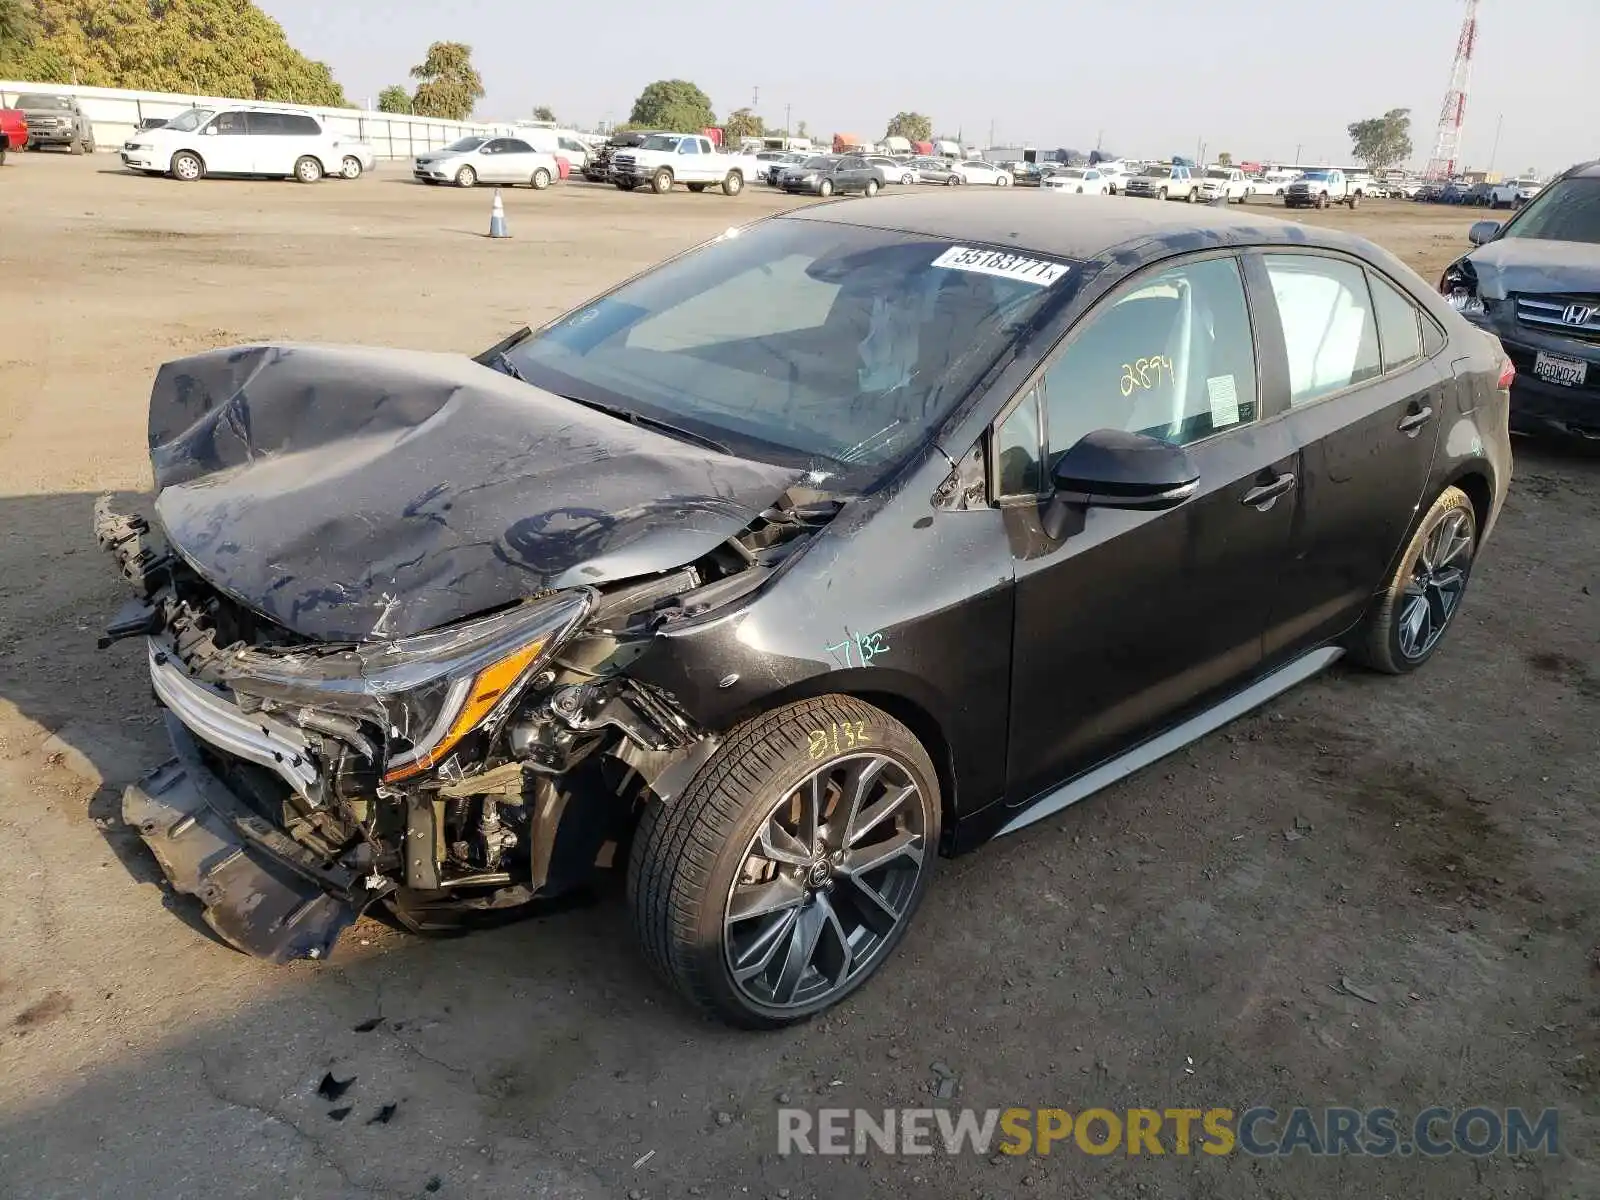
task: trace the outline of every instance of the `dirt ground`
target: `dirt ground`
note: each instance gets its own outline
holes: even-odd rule
[[[111,159],[28,154],[0,168],[0,1043],[0,1196],[165,1197],[1012,1197],[1592,1197],[1600,1195],[1600,762],[1594,737],[1600,706],[1600,457],[1521,443],[1510,502],[1449,643],[1421,675],[1401,682],[1339,669],[1060,817],[943,867],[910,937],[882,976],[833,1016],[778,1035],[735,1034],[699,1021],[646,973],[615,900],[454,940],[418,940],[363,922],[329,962],[273,969],[217,944],[187,904],[164,899],[154,861],[118,817],[118,786],[165,756],[137,646],[95,651],[94,634],[125,593],[88,532],[95,495],[148,487],[143,417],[158,364],[201,348],[270,337],[473,351],[725,226],[792,203],[764,193],[656,197],[578,185],[504,195],[513,240],[488,241],[489,194],[416,186],[393,164],[355,183],[207,182],[192,186],[122,174]],[[1228,1157],[779,1158],[775,1108],[930,1105],[935,1061],[957,1077],[956,1105],[1096,1107],[1487,1106],[1560,1109],[1562,1156],[1374,1160]],[[1469,214],[1376,202],[1355,213],[1311,214],[1381,241],[1431,278],[1464,246]],[[316,1095],[326,1072],[354,1082],[338,1105]]]

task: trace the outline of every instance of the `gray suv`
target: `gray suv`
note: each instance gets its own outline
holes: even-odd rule
[[[1468,320],[1498,337],[1517,371],[1511,390],[1510,426],[1515,431],[1600,439],[1600,161],[1574,166],[1537,195],[1503,225],[1489,219],[1472,225],[1468,237],[1479,247],[1447,268],[1440,282],[1440,291]]]
[[[23,112],[29,128],[29,149],[50,146],[64,147],[74,154],[95,151],[95,142],[92,124],[75,97],[36,93],[24,93],[19,95],[13,107]]]

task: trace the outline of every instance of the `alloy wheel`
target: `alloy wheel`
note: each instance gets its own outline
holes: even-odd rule
[[[896,759],[878,753],[839,757],[813,772],[779,800],[749,843],[724,908],[723,934],[725,962],[734,985],[750,1000],[766,1008],[786,1010],[810,1006],[847,987],[873,967],[910,910],[930,847],[925,845],[924,799],[914,778]]]
[[[1470,512],[1456,508],[1447,512],[1426,535],[1404,589],[1398,622],[1398,638],[1400,651],[1408,660],[1417,660],[1427,656],[1441,638],[1457,609],[1465,589],[1474,547],[1474,523]]]

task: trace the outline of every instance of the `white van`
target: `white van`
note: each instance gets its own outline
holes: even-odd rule
[[[547,125],[518,122],[516,128],[516,136],[530,145],[534,150],[549,154],[554,157],[567,159],[572,173],[580,173],[587,164],[590,156],[596,151],[574,130]]]
[[[199,107],[185,110],[162,126],[137,132],[122,147],[121,158],[126,167],[151,174],[166,174],[188,183],[210,175],[291,177],[308,184],[343,172],[345,155],[338,136],[328,131],[316,117],[303,111],[257,105],[230,105],[213,108]]]

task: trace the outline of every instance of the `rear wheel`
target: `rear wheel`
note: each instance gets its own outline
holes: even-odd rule
[[[299,182],[305,184],[312,184],[321,180],[323,176],[323,169],[319,160],[308,155],[297,160],[294,167],[294,178]]]
[[[341,177],[347,180],[358,179],[364,171],[361,161],[354,156],[346,156],[343,160],[341,166]]]
[[[535,170],[531,179],[531,185],[534,190],[544,190],[551,186],[552,176],[548,169],[542,167]]]
[[[946,178],[946,186],[957,186],[961,181],[961,177],[953,172]]]
[[[865,194],[868,199],[876,196],[880,189],[879,181],[875,178],[868,181],[865,188]]]
[[[824,179],[818,184],[818,195],[825,198],[831,196],[834,190],[834,186],[830,180]]]
[[[722,190],[724,195],[732,197],[741,193],[744,185],[744,177],[740,171],[735,170],[729,172],[722,182]]]
[[[736,1026],[771,1028],[803,1020],[837,1003],[867,980],[897,946],[926,890],[938,845],[940,809],[937,775],[923,745],[893,717],[852,697],[826,696],[777,709],[738,727],[677,800],[645,809],[629,856],[628,889],[635,930],[651,964],[687,999]]]
[[[179,181],[192,182],[201,178],[204,173],[204,164],[195,153],[184,151],[174,155],[170,167],[172,176]]]
[[[1430,658],[1456,615],[1468,584],[1478,542],[1476,515],[1470,498],[1458,488],[1449,487],[1436,499],[1419,524],[1378,603],[1357,634],[1352,657],[1378,671],[1397,675],[1417,669]]]

